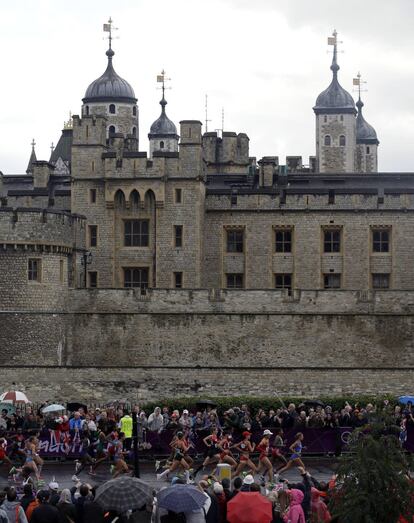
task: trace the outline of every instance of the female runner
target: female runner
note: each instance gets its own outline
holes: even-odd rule
[[[218,431],[217,427],[212,427],[210,435],[206,436],[203,440],[204,444],[208,447],[207,455],[203,462],[201,466],[196,469],[195,474],[197,474],[200,470],[204,470],[205,467],[211,463],[215,463],[219,462],[220,458],[220,449],[218,445],[219,441],[218,435]]]
[[[275,438],[273,443],[273,447],[271,452],[272,454],[272,458],[271,460],[273,465],[274,465],[276,460],[283,463],[282,467],[283,466],[287,464],[287,460],[286,459],[282,453],[282,449],[284,446],[284,442],[282,437],[283,433],[283,429],[277,428],[279,429],[275,429]]]
[[[189,448],[184,439],[184,432],[179,431],[173,439],[170,444],[174,451],[173,461],[170,467],[165,470],[161,473],[156,475],[158,481],[168,476],[169,473],[173,472],[181,467],[184,469],[187,483],[189,480],[189,466],[185,458]]]
[[[25,453],[25,460],[24,467],[30,468],[36,476],[37,481],[41,480],[40,479],[40,473],[34,458],[36,454],[36,439],[33,435],[26,440],[24,451]]]
[[[115,449],[113,457],[114,459],[114,466],[113,477],[114,479],[120,475],[128,473],[131,469],[125,461],[124,456],[129,453],[123,451],[125,436],[124,432],[120,432],[117,440],[115,444]]]
[[[240,456],[239,463],[234,473],[234,477],[238,476],[243,469],[247,466],[249,467],[252,474],[256,473],[257,469],[253,462],[250,459],[250,454],[255,450],[255,444],[250,442],[251,433],[247,431],[242,434],[243,438],[242,441],[232,446],[231,448],[235,448],[239,450]]]
[[[300,432],[295,435],[295,440],[289,448],[292,453],[287,464],[277,472],[280,474],[289,469],[293,466],[300,467],[306,468],[301,459],[301,453],[303,448],[303,444],[302,444],[304,437],[303,433]]]
[[[220,457],[220,463],[224,463],[231,464],[232,470],[236,470],[237,464],[231,452],[230,447],[232,438],[231,434],[225,434],[218,444],[218,448],[221,450]]]
[[[267,474],[269,478],[269,482],[273,482],[273,467],[271,462],[269,459],[269,455],[270,445],[269,447],[270,438],[273,434],[269,429],[265,429],[262,439],[259,444],[256,448],[260,453],[259,458],[259,464],[257,469],[260,474],[262,468],[265,468]]]

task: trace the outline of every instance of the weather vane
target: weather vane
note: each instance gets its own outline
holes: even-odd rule
[[[366,89],[362,89],[363,84],[366,84],[367,82],[362,80],[361,78],[361,74],[359,71],[356,77],[357,78],[353,78],[353,86],[355,86],[358,88],[353,90],[356,91],[357,91],[359,99],[361,98],[361,92],[365,92],[368,90]]]
[[[164,97],[165,89],[171,89],[171,87],[166,87],[165,84],[167,81],[171,81],[171,78],[168,78],[167,79],[165,70],[163,69],[161,72],[161,74],[157,75],[157,81],[158,83],[162,83],[162,88],[161,86],[163,96],[162,96],[164,100]]]
[[[109,33],[108,37],[107,37],[109,41],[109,49],[111,49],[112,41],[115,37],[114,38],[112,35],[112,31],[118,30],[118,28],[114,27],[113,26],[113,21],[111,17],[108,20],[108,22],[103,24],[103,31]],[[116,38],[120,38],[118,37],[116,37]]]
[[[334,30],[331,37],[330,35],[327,39],[327,42],[329,46],[333,46],[334,47],[333,51],[334,55],[339,51],[337,49],[338,45],[338,44],[342,44],[344,42],[338,40],[338,34],[335,28]],[[338,52],[342,52],[344,51],[340,51]]]

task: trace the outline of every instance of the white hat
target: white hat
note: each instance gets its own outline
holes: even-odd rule
[[[213,489],[214,493],[219,494],[223,493],[224,491],[223,487],[219,482],[215,482],[213,485]]]
[[[269,435],[269,436],[274,434],[268,429],[266,429],[265,431],[264,429],[263,435],[265,436]]]
[[[251,474],[247,474],[249,475],[246,475],[243,481],[243,484],[250,485],[254,483],[254,479],[252,475]]]
[[[183,414],[189,414],[189,411],[185,409],[184,411],[183,409]]]
[[[59,488],[59,484],[55,481],[51,481],[48,485],[50,490],[58,490]]]

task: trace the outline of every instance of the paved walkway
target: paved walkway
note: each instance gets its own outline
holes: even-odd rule
[[[74,484],[71,478],[74,473],[74,463],[60,463],[52,462],[45,464],[42,474],[47,485],[54,478],[59,484],[60,488],[71,488]],[[320,481],[325,481],[329,480],[336,466],[336,461],[323,458],[313,458],[309,459],[304,459],[307,469],[314,477]],[[140,465],[141,478],[157,490],[168,484],[166,481],[157,481],[153,463],[142,462]],[[107,463],[98,468],[96,476],[91,476],[84,472],[80,474],[79,479],[92,485],[98,485],[112,478],[111,477]],[[283,477],[291,481],[300,481],[301,478],[297,469],[292,469],[283,474]],[[9,484],[7,477],[6,478],[7,470],[4,466],[0,469],[0,490]],[[199,479],[202,474],[198,474]],[[258,480],[258,475],[255,479]]]

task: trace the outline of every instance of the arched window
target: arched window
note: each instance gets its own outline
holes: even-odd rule
[[[86,106],[85,109],[85,113],[88,117],[89,113],[89,106]]]
[[[339,140],[339,145],[342,146],[346,146],[346,139],[344,135],[340,135]]]
[[[326,146],[330,146],[331,144],[331,139],[330,135],[325,135],[324,141],[324,145]]]
[[[122,190],[119,189],[115,194],[114,201],[115,207],[120,209],[125,208],[125,196]]]
[[[135,105],[132,110],[133,117],[134,116],[138,115],[137,114],[137,109]]]
[[[163,149],[164,147],[164,141],[160,141],[160,149]]]
[[[140,202],[140,197],[138,191],[134,189],[131,193],[130,196],[130,204],[132,209],[138,209]]]
[[[108,130],[110,136],[114,134],[115,134],[116,130],[115,126],[111,125]]]
[[[137,134],[137,130],[135,126],[132,128],[132,134],[135,138]]]
[[[109,113],[113,114],[117,113],[116,112],[115,104],[110,104],[109,107]]]
[[[370,148],[368,145],[366,148],[366,154],[370,154]]]
[[[324,123],[327,123],[327,117],[325,114],[324,119]]]
[[[343,115],[340,115],[340,121],[343,122]]]

